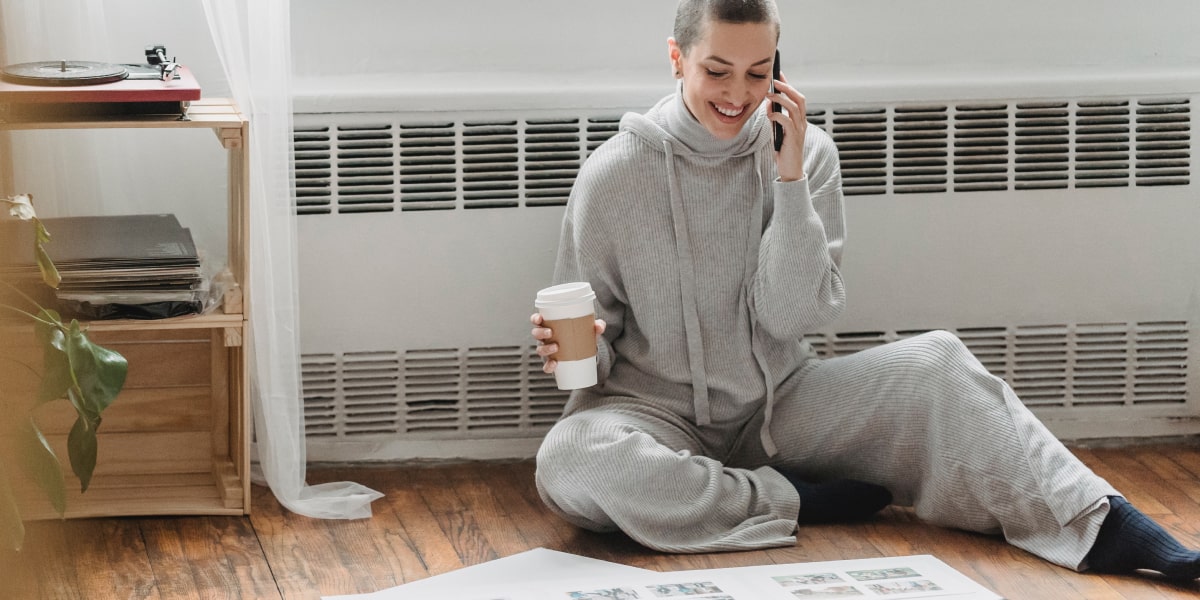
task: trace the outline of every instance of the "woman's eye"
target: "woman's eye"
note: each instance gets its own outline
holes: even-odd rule
[[[710,69],[706,69],[708,75],[715,78],[718,77],[722,77],[726,75],[726,73],[722,72],[714,71]]]
[[[769,77],[765,74],[761,74],[749,73],[749,76],[755,79],[763,80]]]

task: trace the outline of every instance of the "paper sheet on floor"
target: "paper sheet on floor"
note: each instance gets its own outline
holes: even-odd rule
[[[928,598],[963,600],[996,600],[1000,597],[933,556],[925,555],[683,571],[661,573],[595,561],[588,565],[569,555],[536,553],[532,555],[512,557],[511,568],[499,560],[478,567],[500,567],[472,571],[475,567],[450,574],[469,572],[469,577],[441,580],[438,587],[409,588],[410,584],[387,591],[401,591],[405,595],[372,595],[340,598],[405,599],[420,597],[453,600],[643,600],[667,598],[686,598],[690,600],[795,600],[799,598],[901,598],[905,599]]]
[[[525,552],[423,579],[377,592],[353,595],[323,596],[321,600],[408,600],[436,598],[452,599],[459,590],[488,588],[494,586],[509,586],[540,580],[584,578],[588,579],[617,578],[624,576],[648,573],[652,571],[542,548],[537,548]]]

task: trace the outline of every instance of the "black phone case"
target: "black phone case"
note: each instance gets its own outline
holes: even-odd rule
[[[784,136],[783,128],[781,124],[773,122],[774,142],[774,148],[776,152],[781,149]],[[778,49],[775,54],[773,67],[771,91],[775,92],[774,80],[779,80],[781,76],[780,55]],[[782,108],[780,103],[772,102],[771,107],[774,112],[781,112]]]

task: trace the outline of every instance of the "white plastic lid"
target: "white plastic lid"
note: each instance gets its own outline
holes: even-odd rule
[[[585,302],[589,303],[595,301],[595,294],[589,283],[585,282],[570,282],[546,288],[538,292],[534,305],[539,308],[570,305]]]

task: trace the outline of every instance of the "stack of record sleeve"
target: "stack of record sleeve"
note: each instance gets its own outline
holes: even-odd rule
[[[191,233],[171,214],[87,216],[42,219],[52,239],[44,246],[63,279],[54,294],[60,311],[66,316],[93,319],[131,318],[154,319],[194,314],[202,312],[206,288],[197,251]],[[39,277],[34,255],[34,229],[30,222],[6,221],[0,229],[0,276],[27,282]]]

